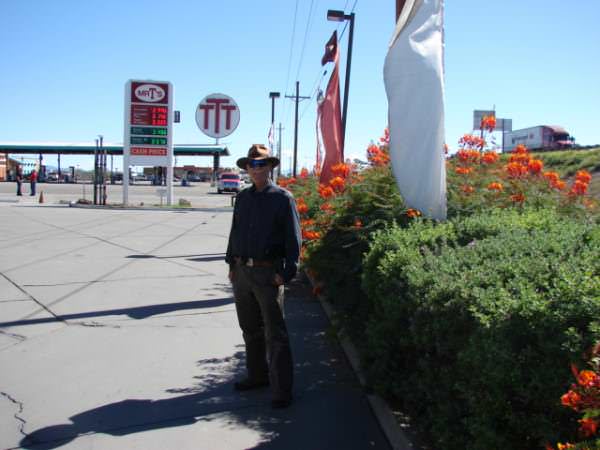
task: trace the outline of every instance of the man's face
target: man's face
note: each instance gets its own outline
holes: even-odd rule
[[[247,170],[249,175],[251,179],[254,184],[261,185],[267,182],[270,172],[272,168],[272,164],[265,161],[257,160],[252,160],[247,166]]]

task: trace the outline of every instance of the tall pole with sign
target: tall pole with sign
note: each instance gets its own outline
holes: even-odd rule
[[[219,138],[227,136],[234,132],[238,125],[240,120],[240,111],[238,106],[234,99],[224,94],[217,93],[206,96],[202,99],[196,109],[195,118],[199,129],[205,134],[216,139],[217,145]],[[219,154],[215,152],[214,156],[212,182],[216,181],[217,172],[219,168]]]
[[[128,205],[129,169],[131,165],[150,166],[154,167],[158,166],[167,168],[167,204],[170,205],[174,202],[172,188],[173,180],[172,109],[173,88],[170,82],[164,82],[144,80],[130,80],[126,83],[125,94],[123,159],[123,204]]]

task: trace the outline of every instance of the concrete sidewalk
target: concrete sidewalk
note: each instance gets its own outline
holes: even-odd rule
[[[223,211],[118,211],[18,205],[0,204],[0,413],[0,449],[303,449],[390,449],[359,384],[337,342],[327,337],[328,321],[318,301],[310,295],[308,286],[296,280],[288,287],[286,311],[295,365],[295,403],[286,410],[271,410],[269,389],[240,394],[233,391],[232,381],[244,376],[244,349],[223,258],[232,213]]]

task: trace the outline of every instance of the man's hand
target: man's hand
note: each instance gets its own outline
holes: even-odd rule
[[[280,274],[275,274],[273,280],[274,285],[276,286],[280,286],[284,284],[284,281]]]
[[[233,282],[233,272],[231,269],[228,274],[229,281],[232,282]]]

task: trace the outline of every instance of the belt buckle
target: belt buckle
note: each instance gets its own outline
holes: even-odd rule
[[[254,261],[253,258],[249,257],[246,262],[246,266],[251,267],[255,266],[254,265]]]

